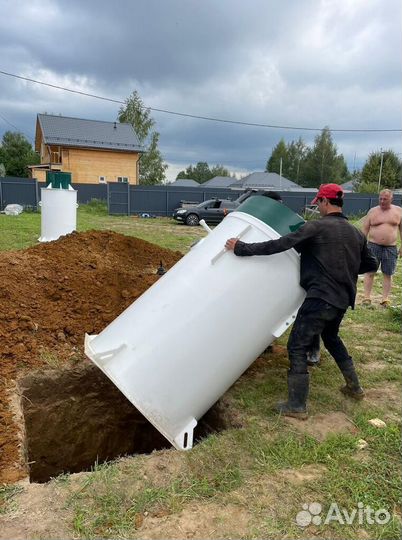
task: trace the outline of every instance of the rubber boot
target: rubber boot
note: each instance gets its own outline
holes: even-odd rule
[[[353,399],[360,400],[364,398],[365,394],[364,390],[361,386],[356,372],[354,366],[352,366],[341,370],[346,383],[347,384],[339,389],[343,394],[353,398]]]
[[[293,417],[302,420],[306,420],[308,416],[306,405],[309,389],[309,374],[288,373],[287,379],[288,385],[288,401],[284,402],[278,403],[277,408],[279,412],[285,416]]]

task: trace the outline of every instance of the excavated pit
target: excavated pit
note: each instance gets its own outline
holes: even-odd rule
[[[63,473],[70,473],[91,470],[95,463],[100,463],[114,459],[120,456],[144,453],[171,447],[171,445],[96,366],[88,363],[74,369],[41,371],[32,372],[18,381],[25,428],[25,458],[29,468],[30,481],[42,483]],[[195,431],[195,442],[212,432],[221,431],[230,427],[230,421],[225,415],[224,409],[218,402],[200,421]]]
[[[65,236],[56,241],[36,245],[24,250],[0,253],[0,483],[13,483],[30,475],[31,481],[42,482],[63,472],[73,472],[90,469],[96,461],[110,460],[121,455],[149,452],[155,449],[169,447],[168,443],[124,397],[116,387],[84,356],[84,335],[99,333],[161,277],[156,273],[161,262],[167,271],[182,257],[181,253],[172,251],[139,239],[108,231],[86,231]],[[211,409],[197,427],[195,437],[199,439],[212,431],[218,431],[230,426],[222,401]]]
[[[172,251],[136,238],[108,231],[86,231],[65,236],[56,241],[39,244],[24,250],[0,252],[0,483],[13,483],[27,476],[26,464],[21,455],[26,445],[20,413],[19,398],[16,388],[16,381],[38,370],[58,369],[61,373],[85,363],[84,348],[84,335],[99,333],[160,278],[156,273],[161,262],[167,271],[182,257],[181,253]],[[44,427],[36,430],[45,440],[49,440],[59,448],[57,441],[64,431],[71,437],[69,425],[59,425],[58,431],[52,430],[50,418],[38,418],[38,411],[32,421]],[[32,382],[32,389],[26,394],[41,395]],[[54,382],[50,386],[61,392],[62,385]],[[56,408],[52,407],[52,422],[59,413]],[[39,462],[36,455],[29,460]],[[71,452],[61,446],[61,452]],[[107,447],[104,454],[110,455]]]

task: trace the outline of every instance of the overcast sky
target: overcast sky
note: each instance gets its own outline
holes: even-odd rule
[[[333,129],[401,129],[401,69],[401,0],[220,0],[0,0],[0,70],[30,78],[122,101],[137,89],[147,107],[250,123],[318,128],[328,125]],[[317,132],[244,126],[182,117],[160,112],[152,112],[160,138],[160,149],[168,165],[168,180],[174,179],[178,171],[199,161],[225,165],[231,172],[243,173],[263,170],[272,149],[282,136],[287,143],[300,137],[311,144]],[[0,138],[6,130],[19,130],[33,141],[37,113],[45,112],[83,118],[114,121],[118,113],[118,104],[65,92],[0,74]],[[402,157],[401,133],[334,133],[333,138],[351,168],[362,166],[369,152],[391,148]]]

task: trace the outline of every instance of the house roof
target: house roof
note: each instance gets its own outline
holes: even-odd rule
[[[177,187],[198,187],[200,184],[196,181],[192,179],[178,179],[173,182],[169,184],[169,185]]]
[[[341,185],[344,191],[350,191],[354,192],[355,191],[354,186],[354,180],[351,180],[342,184]]]
[[[233,177],[221,176],[216,176],[207,181],[202,184],[203,187],[215,187],[226,188],[233,184]]]
[[[261,189],[264,188],[278,190],[287,190],[302,189],[299,185],[292,181],[276,173],[268,172],[255,172],[231,184],[230,187],[235,188],[257,188]]]
[[[43,114],[38,114],[38,122],[41,128],[45,144],[54,145],[104,149],[137,152],[143,152],[144,148],[140,144],[137,136],[131,124],[125,123],[100,121]]]

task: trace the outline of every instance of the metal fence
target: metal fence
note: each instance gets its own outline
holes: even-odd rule
[[[123,214],[127,215],[138,214],[147,214],[157,216],[171,216],[174,209],[180,206],[182,202],[192,202],[196,204],[215,197],[225,198],[233,200],[237,199],[242,192],[238,190],[195,187],[151,186],[112,184],[108,184],[108,208],[110,214]],[[378,205],[378,194],[345,193],[344,211],[345,215],[363,215],[372,207]],[[278,191],[286,205],[295,212],[302,213],[305,207],[309,205],[314,196],[312,192],[300,192]],[[394,204],[401,204],[402,195],[394,195]]]
[[[41,183],[34,179],[11,177],[0,177],[0,209],[3,210],[7,205],[16,203],[21,205],[25,208],[36,210],[38,209],[38,204],[41,199],[41,188],[45,188],[45,183]],[[108,184],[93,185],[89,184],[72,184],[72,187],[77,190],[77,197],[78,203],[83,204],[87,203],[93,199],[99,199],[107,202],[108,198]]]
[[[242,191],[220,188],[187,187],[171,186],[154,186],[132,185],[124,183],[110,183],[106,184],[72,184],[73,188],[77,190],[77,203],[84,204],[94,199],[102,200],[108,203],[109,214],[120,215],[147,214],[157,216],[171,216],[174,209],[178,207],[184,202],[190,202],[196,204],[215,197],[236,200]],[[41,198],[41,189],[45,184],[32,179],[9,177],[0,177],[0,209],[3,210],[7,204],[17,203],[27,208],[38,209],[38,205]],[[378,205],[378,194],[345,193],[344,211],[346,215],[363,215],[373,206]],[[310,204],[314,194],[310,192],[299,192],[279,191],[284,203],[295,212],[301,213],[306,206]],[[401,205],[402,195],[394,195],[394,204]]]

